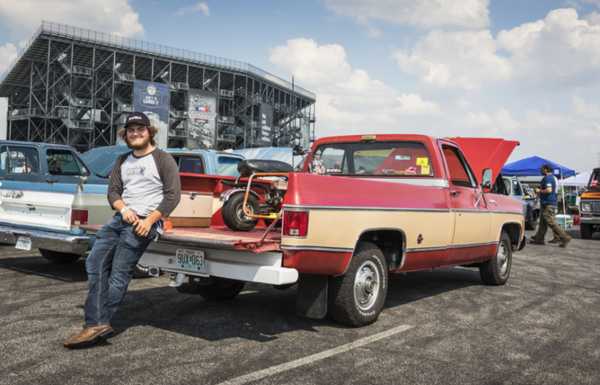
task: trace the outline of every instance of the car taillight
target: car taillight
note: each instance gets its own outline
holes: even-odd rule
[[[73,209],[72,211],[71,218],[71,224],[74,225],[84,225],[88,223],[88,210]]]
[[[283,235],[289,236],[293,236],[304,237],[307,235],[308,225],[308,219],[309,215],[308,211],[284,211],[283,220]]]

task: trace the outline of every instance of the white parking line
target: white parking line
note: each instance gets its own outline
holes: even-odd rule
[[[257,371],[238,377],[223,382],[217,385],[240,385],[263,379],[270,376],[316,362],[354,349],[411,329],[414,326],[406,325],[400,325],[389,330],[365,337],[361,338],[350,343],[346,344],[298,359]]]

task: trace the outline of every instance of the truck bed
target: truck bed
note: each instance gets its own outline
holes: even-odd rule
[[[160,238],[161,242],[176,243],[179,245],[187,245],[197,247],[204,247],[222,249],[231,249],[249,251],[259,253],[269,251],[280,251],[281,234],[279,229],[272,230],[267,232],[267,228],[257,228],[251,231],[246,232],[242,231],[234,231],[224,226],[212,226],[207,228],[191,227],[177,227],[165,232]]]

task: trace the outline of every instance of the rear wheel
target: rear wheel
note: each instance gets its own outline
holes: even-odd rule
[[[78,260],[82,255],[76,254],[59,252],[45,249],[39,249],[42,256],[51,262],[57,264],[67,264],[72,263]]]
[[[211,278],[197,281],[192,279],[188,283],[184,283],[175,289],[179,292],[189,294],[197,294],[202,296],[205,300],[210,301],[227,300],[235,298],[243,289],[246,283],[242,281],[213,277]]]
[[[591,239],[593,235],[593,225],[589,224],[580,224],[580,234],[582,239]]]
[[[231,229],[235,231],[251,231],[256,225],[258,220],[249,218],[246,216],[243,210],[244,193],[240,192],[235,194],[228,199],[223,206],[222,211],[223,219],[226,225]],[[258,200],[254,195],[250,194],[248,198],[248,204],[251,211],[255,212],[258,206]]]
[[[384,306],[387,293],[388,283],[387,265],[383,253],[375,244],[368,242],[362,242],[357,249],[344,276],[335,277],[330,280],[329,305],[329,314],[335,321],[351,326],[362,326],[375,322]]]
[[[497,252],[494,257],[480,265],[480,275],[483,282],[487,285],[504,285],[507,281],[509,277],[512,263],[512,247],[511,240],[507,233],[503,231],[497,248]]]

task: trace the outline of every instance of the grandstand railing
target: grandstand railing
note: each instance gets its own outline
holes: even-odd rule
[[[99,44],[126,49],[188,61],[254,74],[280,86],[290,89],[308,98],[315,99],[316,95],[312,92],[257,67],[245,62],[220,57],[167,46],[136,39],[128,38],[112,34],[46,21],[42,21],[41,25],[33,36],[26,44],[22,45],[16,57],[10,64],[0,78],[0,82],[3,81],[23,54],[40,35],[47,34]]]

